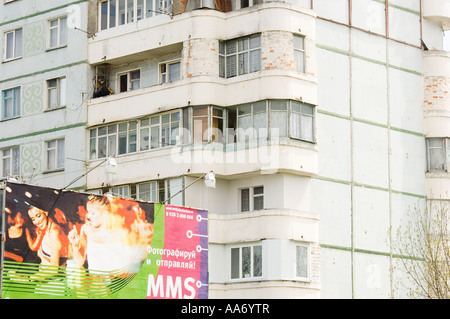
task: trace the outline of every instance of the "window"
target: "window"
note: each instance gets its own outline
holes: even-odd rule
[[[5,33],[5,43],[4,60],[9,60],[21,57],[22,55],[22,28],[11,31]]]
[[[130,186],[128,185],[122,185],[124,186],[119,186],[111,187],[111,192],[113,196],[123,197],[125,198],[129,198],[131,197],[130,190]]]
[[[260,186],[256,187],[246,188],[240,189],[241,212],[251,211],[264,209],[264,190],[263,186]]]
[[[180,127],[180,111],[174,111],[154,116],[136,121],[131,121],[94,128],[90,130],[90,159],[102,158],[110,156],[125,154],[174,145],[178,143],[179,136],[181,132]]]
[[[296,68],[298,72],[305,73],[305,58],[304,37],[299,35],[294,35],[294,42],[293,40],[294,46],[294,59],[296,63]]]
[[[65,143],[64,139],[57,139],[59,140],[55,140],[47,141],[46,145],[47,147],[47,170],[55,170],[64,168],[65,152]]]
[[[267,105],[266,101],[263,101],[254,103],[241,105],[237,106],[237,123],[238,133],[237,131],[238,142],[248,142],[249,140],[262,139],[267,138],[267,127],[268,129],[267,120]]]
[[[260,101],[253,103],[239,105],[236,107],[229,107],[228,128],[234,128],[237,132],[237,141],[246,143],[252,140],[263,140],[270,136],[271,138],[278,137],[288,137],[310,142],[314,142],[315,137],[314,130],[314,107],[310,105],[296,101],[290,100],[269,100],[267,101]],[[235,117],[237,123],[233,123]]]
[[[225,78],[229,78],[249,73],[260,71],[261,67],[261,39],[259,34],[226,41],[219,41],[219,75]]]
[[[448,157],[450,153],[450,144],[448,138],[426,138],[427,156],[427,171],[447,171],[447,165]]]
[[[180,61],[170,61],[172,62],[167,62],[159,64],[160,79],[160,83],[169,83],[180,79],[181,77],[181,65]]]
[[[2,92],[2,120],[14,118],[20,116],[21,100],[21,91],[20,87],[4,90]]]
[[[309,277],[309,247],[304,245],[297,245],[295,246],[296,252],[295,256],[296,260],[296,277],[304,279],[308,279]]]
[[[184,206],[184,201],[182,189],[183,189],[183,177],[178,177],[169,179],[153,181],[138,184],[138,199],[143,201],[156,202],[162,203],[168,200],[168,204],[180,206]]]
[[[286,137],[288,132],[288,102],[290,101],[284,100],[270,100],[270,120],[271,136],[275,136]]]
[[[57,78],[53,79],[47,81],[47,105],[48,109],[53,109],[61,107],[66,105],[66,78],[65,77],[61,78]]]
[[[223,133],[225,128],[225,110],[221,108],[212,106],[206,106],[202,107],[192,107],[192,132],[193,142],[209,142],[224,143]]]
[[[118,154],[132,153],[137,151],[137,121],[133,121],[131,122],[127,122],[118,124]]]
[[[125,24],[134,22],[142,19],[144,11],[144,0],[109,0],[100,2],[100,29],[102,30]]]
[[[264,2],[261,0],[231,0],[231,7],[232,11],[237,10],[255,5],[261,4]]]
[[[155,181],[151,181],[153,182],[149,182],[138,184],[138,199],[142,201],[153,202],[158,202],[158,183]]]
[[[135,90],[140,88],[140,70],[135,70],[124,73],[118,75],[118,91],[121,92],[125,92],[131,90]]]
[[[230,275],[231,279],[245,279],[262,277],[262,245],[252,245],[248,246],[236,247],[230,249],[230,253],[231,269]]]
[[[20,174],[20,151],[19,147],[15,147],[11,148],[5,149],[2,152],[2,176],[5,177],[12,176],[16,176]]]
[[[157,148],[169,146],[177,144],[178,137],[180,134],[180,111],[176,111],[174,112],[167,113],[160,115],[153,116],[150,118],[141,120],[140,135],[140,150],[156,149]]]
[[[51,49],[66,46],[67,44],[67,40],[68,36],[67,31],[67,17],[63,17],[55,19],[49,21],[49,36],[48,47]]]
[[[293,138],[300,139],[312,142],[314,141],[314,110],[312,106],[295,101],[291,101],[291,112],[290,135]]]
[[[117,124],[112,125],[104,126],[93,129],[90,130],[90,158],[93,159],[98,158],[102,158],[116,155],[117,139]]]
[[[99,26],[100,30],[103,30],[130,23],[143,19],[145,17],[150,17],[158,15],[162,12],[168,13],[172,11],[172,0],[107,0],[105,1],[100,1],[99,6]]]

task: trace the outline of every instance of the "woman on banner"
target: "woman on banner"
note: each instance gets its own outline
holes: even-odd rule
[[[7,261],[26,262],[33,263],[39,260],[34,252],[30,253],[30,247],[33,243],[33,239],[30,234],[29,229],[25,225],[25,220],[20,212],[15,213],[11,213],[8,208],[4,210],[7,212],[7,223],[8,227],[5,233],[5,245],[4,260]]]
[[[97,196],[93,195],[88,198],[87,206],[86,223],[81,227],[80,231],[75,227],[69,232],[69,240],[72,245],[73,255],[75,266],[88,268],[91,271],[104,271],[117,273],[119,270],[123,276],[131,272],[137,272],[133,266],[142,261],[142,250],[146,247],[140,243],[130,241],[130,229],[125,226],[127,218],[116,212],[116,207],[107,196]],[[136,216],[132,217],[134,221]]]
[[[68,239],[61,227],[48,216],[48,212],[33,206],[28,209],[28,214],[32,222],[36,227],[36,239],[30,246],[31,250],[36,251],[41,260],[41,272],[39,276],[43,275],[46,277],[58,275],[58,266],[65,266],[67,261],[69,245]]]

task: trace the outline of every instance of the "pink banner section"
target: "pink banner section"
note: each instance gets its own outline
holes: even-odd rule
[[[165,227],[164,246],[157,276],[149,278],[149,293],[148,298],[153,298],[202,299],[207,298],[207,264],[207,216],[205,212],[189,208],[165,205]]]

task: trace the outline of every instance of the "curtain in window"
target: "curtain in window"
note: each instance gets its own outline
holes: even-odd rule
[[[308,256],[307,254],[308,248],[304,246],[296,246],[296,276],[298,277],[307,278],[308,276]]]
[[[440,138],[433,138],[428,140],[429,156],[430,163],[429,164],[429,169],[432,170],[444,170],[446,166],[445,164],[446,158],[445,159],[444,139]]]
[[[231,0],[214,0],[215,6],[218,11],[227,12],[231,11]]]
[[[169,64],[169,82],[175,81],[180,79],[181,66],[180,62],[176,62],[178,63],[173,63]]]
[[[169,203],[172,205],[183,206],[183,192],[179,192],[181,191],[183,187],[182,178],[176,178],[168,180],[168,191],[167,198],[169,198],[172,196],[174,196],[170,201]],[[173,195],[177,194],[176,196]]]

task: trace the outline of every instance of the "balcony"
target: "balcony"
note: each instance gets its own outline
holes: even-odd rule
[[[94,38],[89,41],[88,60],[91,65],[95,65],[104,63],[117,64],[124,62],[130,62],[130,59],[144,59],[150,57],[154,54],[162,54],[173,45],[194,39],[227,39],[242,36],[242,30],[246,30],[246,34],[275,30],[280,30],[294,32],[300,32],[307,35],[314,41],[315,16],[312,10],[301,8],[291,4],[274,2],[270,2],[227,13],[208,9],[201,9],[173,16],[161,14],[157,16],[99,31]]]
[[[229,144],[225,147],[221,144],[216,143],[206,144],[193,144],[184,147],[174,146],[116,156],[117,172],[113,174],[108,173],[107,165],[101,165],[90,172],[87,177],[87,188],[92,189],[99,188],[109,185],[115,185],[133,183],[167,178],[180,175],[196,176],[209,171],[214,171],[217,178],[230,179],[241,177],[245,174],[250,175],[285,173],[309,177],[317,175],[318,171],[317,162],[318,153],[314,144],[285,138],[281,138],[276,142],[259,145],[253,143],[240,147],[239,143]],[[100,164],[104,159],[88,161],[87,169],[89,170]]]
[[[450,0],[425,0],[423,3],[423,17],[441,26],[445,30],[450,29]]]
[[[306,75],[301,75],[297,72],[280,70],[266,70],[229,79],[208,76],[187,78],[177,81],[130,91],[89,100],[88,105],[88,126],[92,126],[145,116],[150,114],[167,111],[172,109],[190,105],[203,105],[208,104],[224,106],[228,106],[271,98],[300,99],[311,104],[316,104],[316,80]],[[126,109],[126,115],[122,112]]]

